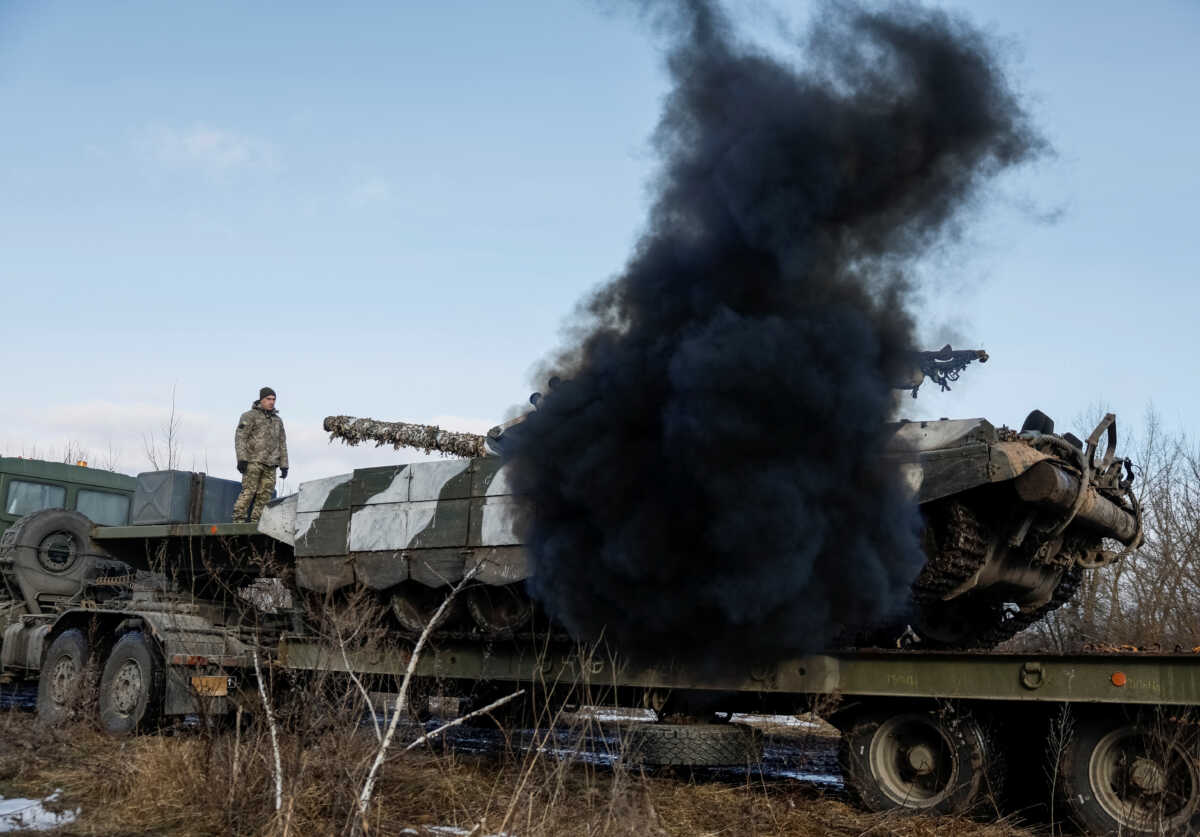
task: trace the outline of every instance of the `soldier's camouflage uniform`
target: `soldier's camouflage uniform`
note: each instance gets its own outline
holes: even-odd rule
[[[234,521],[244,520],[250,509],[250,522],[257,522],[274,490],[276,479],[276,468],[288,468],[286,437],[282,421],[277,411],[262,408],[259,401],[255,401],[250,409],[240,417],[235,435],[236,458],[248,463],[242,481],[242,490],[234,505],[233,516]]]

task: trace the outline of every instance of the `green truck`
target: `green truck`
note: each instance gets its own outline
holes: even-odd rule
[[[83,466],[16,457],[0,457],[0,497],[4,500],[0,515],[0,534],[23,516],[41,510],[54,508],[75,510],[100,525],[123,525],[129,522],[130,506],[137,482],[133,476]]]
[[[463,711],[522,687],[546,702],[651,707],[660,717],[629,734],[630,757],[663,764],[744,763],[758,759],[762,740],[727,718],[735,712],[800,713],[816,709],[842,731],[841,758],[846,787],[868,809],[962,813],[1005,799],[1004,788],[1040,780],[1052,764],[1058,802],[1086,832],[1098,834],[1191,834],[1200,828],[1200,657],[1191,653],[1054,655],[869,648],[837,651],[763,665],[746,664],[719,674],[675,668],[633,668],[601,648],[582,648],[521,601],[503,596],[522,575],[523,559],[500,542],[509,507],[490,462],[445,460],[418,467],[371,469],[302,486],[299,494],[273,501],[258,526],[213,520],[201,475],[143,475],[134,491],[133,507],[151,508],[156,485],[175,486],[166,520],[152,524],[99,525],[79,511],[78,490],[61,495],[71,508],[35,510],[16,521],[0,537],[0,670],[5,678],[38,680],[38,715],[51,724],[81,711],[74,699],[90,670],[97,672],[99,723],[112,734],[129,734],[171,717],[222,714],[257,699],[256,662],[269,669],[402,677],[412,658],[413,634],[446,570],[475,573],[460,595],[467,612],[439,629],[414,669],[444,695],[461,697]],[[365,593],[378,589],[396,624],[381,645],[366,650],[331,645],[305,604],[324,597],[339,576]],[[388,555],[369,547],[392,534],[401,511],[418,539]],[[282,579],[288,595],[268,601],[253,591],[267,578]],[[429,589],[423,597],[393,595],[396,584]],[[435,511],[450,498],[462,514],[438,518]]]

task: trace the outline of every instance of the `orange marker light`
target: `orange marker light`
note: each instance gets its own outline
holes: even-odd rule
[[[1117,687],[1122,687],[1126,685],[1127,680],[1126,675],[1122,672],[1119,671],[1112,674],[1111,679],[1112,684]]]
[[[213,524],[210,528],[210,533],[215,534],[217,531],[217,526]]]

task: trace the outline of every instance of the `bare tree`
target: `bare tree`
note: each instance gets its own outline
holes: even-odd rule
[[[175,470],[180,462],[180,430],[181,422],[176,409],[176,388],[174,384],[172,388],[170,413],[161,430],[157,432],[153,429],[143,435],[144,449],[152,470]]]
[[[1088,647],[1134,647],[1142,649],[1190,650],[1200,645],[1200,448],[1182,431],[1168,431],[1152,408],[1147,411],[1139,434],[1125,450],[1138,468],[1135,492],[1142,511],[1145,541],[1141,548],[1100,570],[1086,572],[1074,600],[1014,640],[1020,648],[1072,652]]]
[[[60,461],[66,464],[76,464],[87,461],[89,455],[87,449],[82,446],[78,441],[72,440],[66,440],[60,460]]]
[[[107,446],[98,463],[103,469],[114,472],[119,471],[120,450],[115,448],[111,437],[107,441]]]

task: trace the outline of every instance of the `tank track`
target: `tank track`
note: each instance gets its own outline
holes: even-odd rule
[[[957,501],[944,504],[935,511],[936,518],[930,522],[931,528],[941,537],[948,536],[948,543],[935,543],[936,548],[912,586],[912,600],[919,606],[931,606],[942,602],[947,594],[965,582],[982,567],[987,557],[989,539],[984,525],[967,505]]]
[[[983,566],[988,556],[989,533],[986,526],[969,506],[960,502],[950,502],[935,512],[938,516],[930,522],[938,536],[947,538],[946,542],[934,544],[937,548],[912,586],[912,600],[917,607],[936,607],[943,602],[945,595],[966,581]],[[1047,603],[1036,609],[999,618],[989,625],[981,624],[981,631],[968,642],[955,643],[964,647],[989,649],[1009,639],[1037,622],[1072,599],[1081,583],[1083,569],[1076,564],[1065,570]]]

